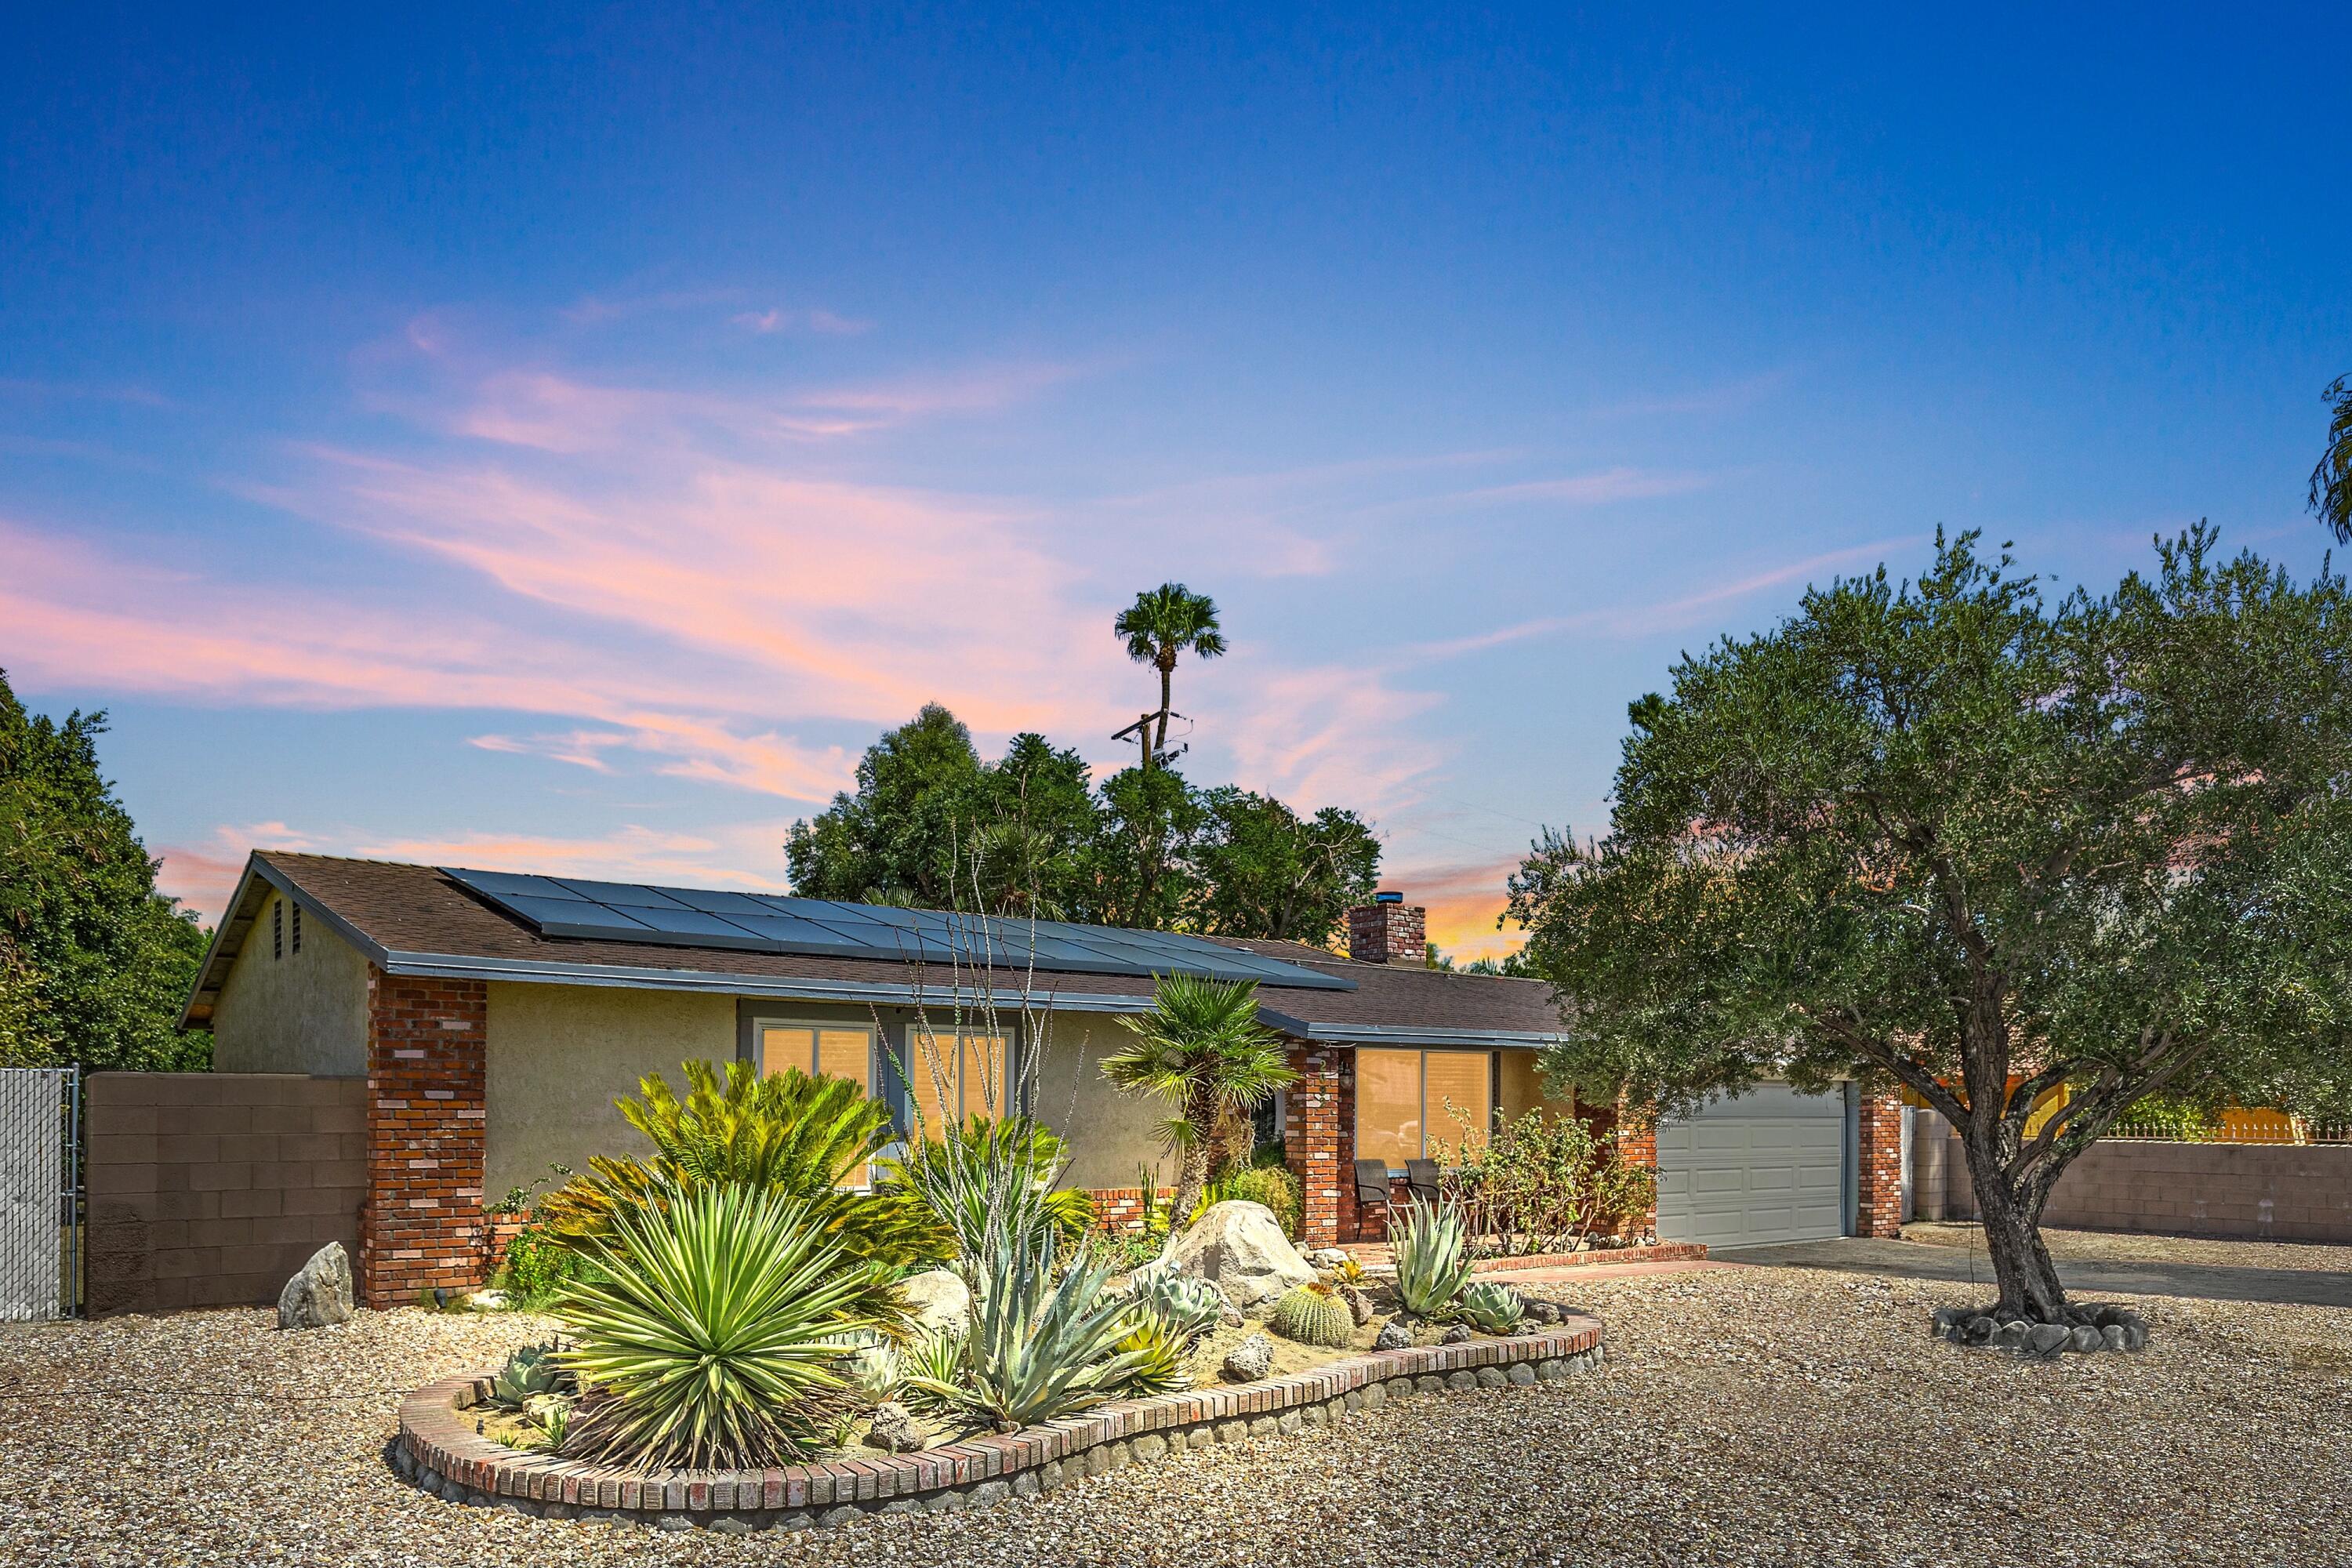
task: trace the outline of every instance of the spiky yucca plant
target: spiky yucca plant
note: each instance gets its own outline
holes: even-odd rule
[[[1459,1314],[1475,1327],[1492,1334],[1509,1334],[1517,1328],[1525,1315],[1524,1302],[1510,1286],[1490,1280],[1473,1280],[1463,1291],[1457,1303]]]
[[[1415,1195],[1400,1221],[1393,1246],[1400,1302],[1407,1312],[1424,1318],[1439,1319],[1449,1316],[1473,1269],[1465,1226],[1460,1209],[1450,1202],[1435,1205]]]
[[[1169,1268],[1130,1282],[1129,1292],[1139,1308],[1157,1317],[1181,1339],[1190,1342],[1213,1330],[1222,1318],[1227,1300],[1222,1290],[1210,1280]]]
[[[1062,1140],[1045,1125],[1022,1117],[992,1121],[976,1115],[966,1126],[947,1128],[940,1141],[914,1143],[901,1156],[882,1161],[877,1169],[879,1190],[919,1202],[953,1236],[969,1285],[995,1251],[1000,1238],[1012,1237],[1024,1244],[1040,1236],[1050,1236],[1057,1245],[1076,1243],[1093,1223],[1092,1199],[1083,1191],[1055,1186],[1068,1161]]]
[[[1084,1256],[1056,1282],[1052,1238],[1041,1235],[1024,1247],[1003,1237],[982,1273],[957,1379],[907,1379],[950,1407],[1007,1432],[1087,1408],[1119,1394],[1144,1362],[1144,1352],[1119,1348],[1135,1326],[1134,1306],[1127,1297],[1104,1295],[1109,1267]]]
[[[570,1284],[556,1310],[572,1331],[572,1344],[560,1358],[585,1392],[566,1446],[577,1455],[645,1466],[755,1467],[797,1459],[825,1436],[852,1402],[843,1367],[845,1337],[904,1335],[907,1311],[885,1266],[851,1257],[811,1219],[809,1204],[779,1193],[732,1184],[660,1192],[656,1202],[614,1209],[607,1230],[583,1242],[600,1276]]]
[[[1277,1301],[1270,1324],[1276,1333],[1299,1343],[1329,1348],[1344,1348],[1352,1342],[1355,1325],[1351,1310],[1332,1288],[1317,1281],[1295,1286]]]
[[[616,1210],[658,1203],[665,1193],[732,1183],[803,1199],[808,1221],[851,1255],[895,1265],[933,1265],[951,1256],[954,1238],[924,1205],[908,1195],[843,1191],[894,1133],[888,1107],[847,1080],[787,1069],[762,1077],[749,1062],[730,1062],[723,1076],[708,1061],[682,1063],[688,1091],[682,1100],[657,1073],[640,1079],[641,1099],[621,1098],[614,1102],[625,1119],[655,1145],[653,1159],[592,1157],[589,1170],[542,1201],[539,1217],[553,1235],[574,1245],[606,1232]]]
[[[956,1401],[948,1391],[963,1388],[968,1362],[966,1335],[928,1330],[916,1331],[898,1350],[898,1399],[911,1407],[930,1414],[949,1414],[956,1408]]]

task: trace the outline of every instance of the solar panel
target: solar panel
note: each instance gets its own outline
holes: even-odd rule
[[[1139,976],[1186,973],[1301,988],[1353,990],[1354,981],[1188,935],[1004,918],[984,920],[939,911],[820,900],[442,868],[443,872],[486,903],[523,921],[543,936],[910,963]]]

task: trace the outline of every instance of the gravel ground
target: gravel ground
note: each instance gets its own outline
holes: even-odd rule
[[[2251,1241],[2135,1233],[2045,1228],[2042,1234],[2053,1258],[2137,1263],[2173,1263],[2197,1266],[2342,1273],[2352,1269],[2352,1247],[2309,1243]],[[1903,1227],[1903,1239],[1932,1245],[1984,1249],[1983,1229],[1972,1222],[1911,1222]]]
[[[1419,1398],[1347,1418],[1322,1434],[1198,1451],[986,1511],[868,1520],[831,1534],[728,1538],[530,1519],[446,1504],[398,1483],[383,1461],[398,1392],[432,1377],[488,1364],[531,1331],[529,1320],[372,1312],[340,1329],[280,1336],[262,1311],[0,1330],[0,1561],[11,1563],[1086,1563],[1470,1565],[1487,1562],[1800,1563],[1830,1560],[1919,1563],[2335,1563],[2352,1561],[2352,1502],[2343,1483],[2352,1311],[2144,1297],[2156,1339],[2147,1352],[2027,1365],[1930,1341],[1927,1309],[1965,1299],[1960,1287],[1757,1268],[1539,1287],[1607,1320],[1612,1363],[1592,1379]]]

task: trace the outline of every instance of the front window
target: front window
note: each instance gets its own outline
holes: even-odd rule
[[[758,1065],[763,1076],[793,1068],[804,1072],[848,1079],[863,1092],[870,1092],[873,1034],[867,1027],[764,1023],[759,1028]]]
[[[908,1135],[938,1142],[947,1128],[962,1126],[974,1116],[993,1120],[1011,1113],[1008,1041],[1005,1035],[911,1025],[908,1031],[908,1053],[903,1067],[909,1107]]]
[[[1356,1052],[1356,1151],[1359,1158],[1382,1158],[1392,1171],[1402,1171],[1409,1159],[1456,1157],[1462,1149],[1483,1143],[1492,1121],[1494,1102],[1493,1054],[1484,1051],[1391,1049],[1364,1047]]]

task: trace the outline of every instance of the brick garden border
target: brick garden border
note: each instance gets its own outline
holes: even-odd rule
[[[1378,1407],[1405,1394],[1549,1382],[1595,1370],[1603,1361],[1601,1324],[1591,1317],[1572,1314],[1558,1327],[1539,1333],[1369,1353],[1293,1376],[1120,1402],[1005,1436],[982,1436],[917,1453],[753,1470],[633,1470],[511,1449],[477,1434],[467,1412],[488,1398],[490,1378],[456,1377],[427,1384],[404,1399],[393,1461],[404,1478],[445,1499],[543,1517],[620,1519],[675,1531],[700,1526],[726,1532],[833,1526],[868,1513],[952,1510],[1055,1490],[1074,1479],[1160,1458],[1184,1448],[1325,1426],[1342,1412]]]

